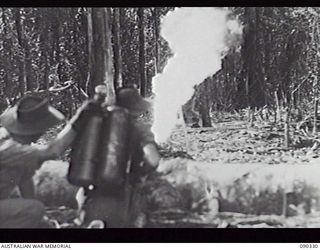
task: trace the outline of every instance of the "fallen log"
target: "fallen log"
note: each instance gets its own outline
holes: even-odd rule
[[[140,198],[135,200],[139,203],[144,199],[146,212],[150,214],[159,210],[175,209],[182,211],[179,216],[171,214],[171,218],[167,219],[168,225],[174,221],[180,220],[180,226],[186,226],[189,222],[189,226],[200,227],[198,219],[193,217],[192,222],[186,220],[182,215],[191,214],[195,215],[208,214],[207,218],[201,227],[233,227],[237,225],[244,226],[258,225],[267,227],[272,226],[280,227],[282,216],[300,216],[320,210],[320,187],[319,178],[320,174],[319,159],[307,164],[293,165],[279,164],[275,166],[264,164],[225,164],[221,163],[209,164],[181,158],[176,158],[162,161],[156,174],[142,185],[139,192]],[[65,179],[68,163],[61,162],[50,162],[41,168],[35,177],[38,197],[48,206],[68,206],[76,208],[76,202],[75,197],[77,188],[70,185]],[[233,223],[229,221],[226,215],[220,212],[232,212]],[[158,213],[158,218],[165,216]],[[219,218],[220,222],[214,219]],[[223,221],[227,221],[228,226]]]

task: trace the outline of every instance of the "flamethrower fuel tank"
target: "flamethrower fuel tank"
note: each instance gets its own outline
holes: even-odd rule
[[[72,147],[71,156],[71,161],[67,178],[70,183],[78,186],[87,187],[93,184],[94,182],[96,167],[98,164],[98,154],[100,146],[101,131],[103,123],[103,116],[96,114],[92,114],[87,120],[80,133],[76,137]],[[101,105],[105,99],[106,93],[106,89],[102,86],[98,86],[95,91],[95,95],[94,99],[97,101],[97,105]]]
[[[115,190],[122,187],[124,183],[129,159],[130,124],[129,111],[121,107],[115,106],[110,106],[108,109],[108,117],[104,121],[102,126],[101,141],[99,153],[99,164],[96,178],[97,186],[101,186],[111,190]]]
[[[103,121],[103,118],[97,116],[95,117],[91,117],[83,130],[81,135],[76,138],[74,142],[74,146],[71,153],[71,161],[69,170],[68,177],[69,182],[73,184],[78,186],[87,187],[93,183],[95,174],[95,168],[98,163],[97,151],[99,150],[99,145],[100,133]]]

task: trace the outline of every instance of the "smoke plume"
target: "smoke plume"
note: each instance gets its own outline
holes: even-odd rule
[[[242,29],[238,21],[230,18],[230,11],[225,8],[202,7],[198,8],[182,7],[170,12],[161,20],[161,36],[166,39],[174,55],[168,62],[164,70],[161,74],[157,74],[153,79],[153,92],[155,93],[154,106],[154,123],[152,129],[155,134],[157,143],[166,141],[177,122],[177,114],[182,105],[190,99],[194,91],[193,86],[200,83],[206,78],[217,72],[221,67],[221,59],[231,43],[233,39],[241,33]]]

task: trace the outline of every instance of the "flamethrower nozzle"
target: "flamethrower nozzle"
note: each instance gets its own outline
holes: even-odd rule
[[[103,102],[105,99],[107,95],[107,87],[104,85],[97,85],[95,88],[95,94],[94,99],[100,102]]]

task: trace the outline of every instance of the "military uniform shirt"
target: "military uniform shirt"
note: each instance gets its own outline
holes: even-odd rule
[[[15,187],[21,182],[22,178],[31,178],[34,174],[35,170],[38,169],[41,165],[38,148],[35,146],[27,145],[23,145],[15,141],[11,138],[9,134],[4,128],[0,128],[0,199],[4,199],[8,198]]]

